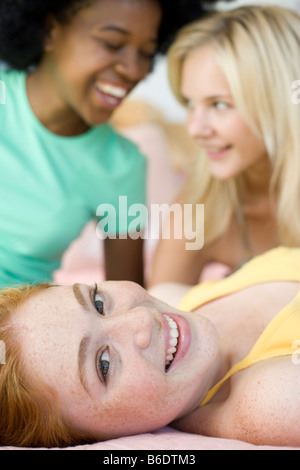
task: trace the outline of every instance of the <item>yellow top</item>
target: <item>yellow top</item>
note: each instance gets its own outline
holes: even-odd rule
[[[187,311],[192,311],[209,302],[257,284],[268,282],[285,281],[300,282],[300,249],[279,247],[253,259],[230,276],[220,281],[209,281],[196,286],[185,296],[180,305],[180,309]],[[207,404],[222,386],[232,375],[264,360],[297,354],[297,345],[300,339],[300,289],[294,300],[290,303],[274,318],[261,335],[249,354],[241,361],[232,367],[222,380],[211,389],[200,406]]]

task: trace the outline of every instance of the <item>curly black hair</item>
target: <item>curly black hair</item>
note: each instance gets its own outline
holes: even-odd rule
[[[68,22],[76,12],[94,2],[96,0],[0,0],[0,60],[5,62],[15,69],[24,70],[31,66],[39,63],[43,54],[43,44],[45,36],[47,32],[46,21],[47,14],[51,14],[61,22]],[[188,22],[201,16],[204,12],[203,1],[199,0],[157,0],[161,5],[163,12],[163,18],[159,36],[159,43],[158,52],[165,53],[173,38],[179,28]],[[214,0],[204,2],[213,4]]]

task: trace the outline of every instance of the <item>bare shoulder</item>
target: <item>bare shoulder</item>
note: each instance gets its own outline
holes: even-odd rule
[[[241,378],[237,381],[227,402],[222,409],[231,417],[227,426],[228,438],[238,439],[260,445],[300,447],[300,397],[299,393],[300,381],[300,366],[294,358],[288,357],[265,361],[246,370]]]
[[[252,367],[236,375],[232,381],[229,396],[226,400],[212,402],[196,410],[187,416],[173,423],[174,427],[180,430],[208,436],[244,441],[256,445],[261,445],[283,447],[300,447],[300,396],[298,392],[300,384],[300,366],[289,357],[267,361]]]

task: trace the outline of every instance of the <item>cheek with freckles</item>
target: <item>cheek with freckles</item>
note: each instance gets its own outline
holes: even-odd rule
[[[94,432],[102,438],[114,438],[126,435],[138,433],[149,432],[169,424],[178,415],[178,400],[173,402],[170,398],[172,394],[172,387],[170,387],[166,380],[158,380],[157,374],[151,372],[151,367],[149,367],[148,373],[138,375],[139,380],[132,380],[119,388],[115,393],[111,392],[109,399],[102,402],[99,410],[95,410],[93,419],[88,422],[93,424]]]
[[[112,414],[119,425],[131,426],[137,431],[141,431],[152,430],[158,427],[164,426],[170,422],[176,414],[175,409],[172,413],[172,408],[170,404],[171,387],[165,382],[155,380],[156,377],[152,377],[149,373],[146,379],[137,384],[132,384],[125,389],[123,394],[115,399],[113,408],[115,409]]]

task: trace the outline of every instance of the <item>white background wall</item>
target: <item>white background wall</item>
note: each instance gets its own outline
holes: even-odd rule
[[[137,87],[131,96],[132,98],[145,100],[155,106],[162,111],[166,118],[171,122],[182,122],[185,118],[185,112],[183,108],[175,99],[169,87],[168,83],[166,61],[164,57],[157,60],[156,65],[152,74]],[[257,0],[236,0],[227,2],[221,1],[214,6],[219,10],[226,10],[240,6],[250,4],[256,4],[260,5],[265,4],[276,4],[288,8],[294,9],[300,13],[300,0],[265,0],[261,1]]]

